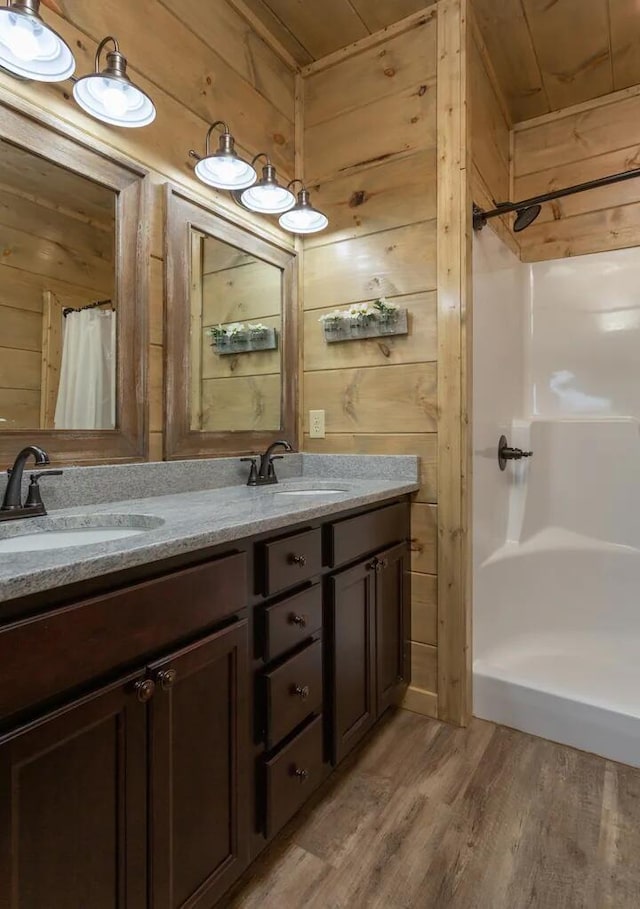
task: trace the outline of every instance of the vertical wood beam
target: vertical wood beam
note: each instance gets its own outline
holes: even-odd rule
[[[467,49],[468,41],[468,0],[440,0],[438,10],[437,132],[438,144],[438,442],[439,477],[438,500],[438,690],[439,718],[464,726],[470,719],[472,707],[471,643],[471,475],[470,471],[471,285],[471,215]]]
[[[304,239],[300,235],[295,237],[295,248],[297,256],[298,286],[298,318],[297,322],[298,330],[297,346],[298,354],[298,380],[297,384],[298,396],[296,403],[297,423],[297,448],[302,449],[304,441],[305,406],[304,400]],[[304,160],[305,150],[304,141],[305,95],[305,79],[299,72],[295,78],[295,113],[294,132],[295,138],[294,161],[294,174],[295,178],[304,182]],[[297,185],[293,188],[296,193],[300,187]],[[287,381],[286,374],[282,380]]]

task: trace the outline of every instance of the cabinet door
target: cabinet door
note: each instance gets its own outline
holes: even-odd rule
[[[86,909],[144,909],[147,905],[146,880],[146,771],[146,707],[136,696],[136,677],[108,687],[0,738],[0,909]]]
[[[410,636],[410,592],[408,580],[407,551],[406,544],[401,544],[377,556],[376,575],[376,651],[377,705],[378,716],[391,705],[399,702],[409,683],[410,661],[408,652]]]
[[[334,576],[329,581],[331,589],[328,624],[330,630],[328,638],[329,643],[330,725],[332,761],[337,765],[375,723],[376,715],[375,669],[375,563],[369,560]]]
[[[248,764],[250,729],[248,711],[248,644],[247,623],[243,620],[150,666],[150,675],[156,683],[156,694],[150,703],[151,757],[151,812],[152,902],[154,909],[177,909],[188,905],[189,909],[210,909],[248,864],[249,814]]]

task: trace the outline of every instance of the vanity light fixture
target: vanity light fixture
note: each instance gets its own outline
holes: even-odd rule
[[[296,179],[288,183],[287,190],[295,183],[300,183],[302,188],[298,193],[297,202],[294,207],[283,214],[279,219],[280,226],[284,229],[297,234],[310,234],[324,230],[328,225],[328,219],[325,214],[314,208],[310,202],[310,193],[301,181]]]
[[[150,97],[132,82],[126,72],[127,60],[119,49],[118,41],[112,35],[103,39],[98,47],[95,59],[95,72],[81,78],[74,83],[73,92],[76,101],[85,111],[95,118],[111,125],[129,128],[143,127],[153,122],[156,116],[156,109]],[[106,53],[106,67],[100,71],[100,60],[102,52],[110,43],[113,48]]]
[[[7,0],[6,6],[0,8],[0,68],[23,79],[45,82],[58,82],[66,80],[73,74],[76,64],[72,51],[60,35],[46,24],[39,14],[40,0]]]
[[[206,135],[205,150],[205,157],[199,156],[193,149],[189,151],[189,155],[197,160],[195,171],[196,175],[203,183],[218,189],[234,191],[248,188],[256,182],[257,174],[252,164],[239,157],[235,150],[235,141],[226,123],[222,121],[216,121],[210,127]],[[217,151],[212,154],[210,148],[211,135],[214,129],[220,126],[223,128]]]
[[[254,212],[265,214],[280,214],[289,210],[296,204],[296,197],[289,189],[278,183],[275,166],[271,162],[269,156],[264,153],[259,153],[253,159],[250,165],[254,166],[258,159],[263,158],[267,161],[262,170],[262,178],[252,186],[241,193],[234,193],[234,197],[246,208]]]

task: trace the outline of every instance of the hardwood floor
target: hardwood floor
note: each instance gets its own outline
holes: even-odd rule
[[[640,906],[640,771],[477,719],[464,731],[402,710],[388,717],[361,750],[352,756],[254,865],[226,904],[231,909],[468,909],[636,909]]]

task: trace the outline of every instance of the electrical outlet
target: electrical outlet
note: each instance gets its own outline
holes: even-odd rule
[[[309,413],[309,434],[310,438],[325,438],[325,410],[311,410]]]

